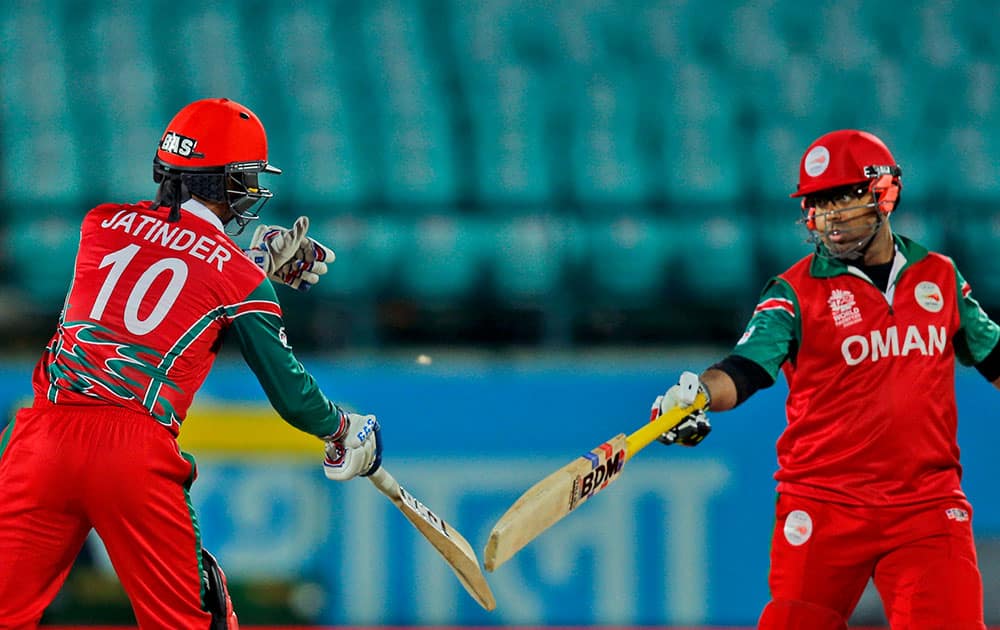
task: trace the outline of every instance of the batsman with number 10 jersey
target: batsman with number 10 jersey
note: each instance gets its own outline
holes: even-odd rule
[[[83,223],[81,241],[90,245],[79,252],[75,276],[58,329],[34,373],[35,397],[55,403],[81,405],[110,403],[149,415],[176,436],[193,397],[211,369],[223,332],[231,336],[258,377],[275,408],[296,427],[316,435],[329,435],[337,429],[337,414],[290,350],[282,325],[281,310],[271,283],[254,263],[222,232],[210,212],[183,212],[179,222],[167,223],[161,213],[149,212],[149,202],[134,206],[103,205],[90,212]]]
[[[326,462],[327,476],[342,481],[377,468],[377,430],[347,445],[348,426],[374,419],[343,411],[327,398],[294,355],[286,339],[281,310],[271,280],[300,284],[298,272],[311,264],[303,252],[321,251],[314,241],[304,238],[309,219],[300,219],[292,231],[272,225],[249,257],[226,234],[227,226],[249,224],[272,193],[258,184],[258,172],[281,173],[268,164],[264,129],[252,111],[227,99],[204,99],[182,109],[169,124],[154,159],[154,180],[161,186],[154,202],[97,205],[83,219],[74,273],[56,331],[33,372],[33,407],[20,410],[0,435],[0,629],[35,627],[61,586],[91,529],[100,536],[142,629],[238,628],[223,574],[213,556],[205,551],[188,491],[197,474],[194,458],[179,449],[176,438],[195,394],[209,373],[223,340],[236,343],[273,406],[288,423],[337,447],[344,461]]]

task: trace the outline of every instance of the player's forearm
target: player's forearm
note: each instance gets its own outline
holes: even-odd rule
[[[286,343],[281,320],[273,315],[253,313],[236,318],[232,324],[232,330],[245,360],[256,376],[272,406],[285,421],[302,431],[319,436],[331,435],[340,427],[339,411],[323,393],[314,378],[307,372]]]
[[[725,372],[719,369],[714,368],[710,368],[701,374],[700,379],[709,392],[711,399],[710,411],[723,411],[731,409],[736,406],[737,400],[737,392],[736,385],[732,378]]]

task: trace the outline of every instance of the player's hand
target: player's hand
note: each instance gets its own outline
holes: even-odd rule
[[[321,276],[327,273],[329,264],[333,263],[335,259],[334,251],[311,237],[306,237],[300,244],[299,249],[293,259],[278,271],[283,273],[283,283],[299,291],[306,291],[319,282]]]
[[[326,456],[324,463],[324,471],[327,478],[337,481],[346,481],[358,476],[367,476],[375,472],[380,466],[382,449],[379,423],[374,415],[363,415],[352,413],[346,413],[347,428],[343,437],[326,440],[325,448]]]
[[[688,407],[694,404],[697,395],[700,391],[710,401],[709,392],[700,381],[698,375],[692,372],[686,371],[681,374],[678,384],[668,389],[666,393],[656,398],[653,403],[651,410],[651,422],[672,409]],[[679,444],[686,446],[696,446],[711,432],[711,426],[704,409],[699,409],[685,417],[677,426],[660,435],[657,440],[666,445]]]
[[[295,222],[290,230],[279,226],[259,225],[251,238],[250,249],[245,252],[271,279],[301,291],[306,291],[319,282],[320,276],[327,272],[329,264],[334,261],[335,255],[332,250],[306,235],[309,227],[309,217],[301,216]]]

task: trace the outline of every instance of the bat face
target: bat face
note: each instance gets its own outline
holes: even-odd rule
[[[674,408],[656,419],[641,426],[629,435],[619,434],[601,445],[552,473],[526,490],[500,518],[491,531],[485,551],[484,565],[487,571],[493,571],[543,532],[619,477],[627,461],[664,432],[676,426],[689,414],[708,407],[708,401],[704,393],[698,393],[694,404],[685,408]]]
[[[448,538],[452,538],[447,525],[445,521],[438,516],[408,492],[401,485],[399,491],[399,495],[404,504],[419,516],[432,527],[443,535]]]
[[[609,485],[621,471],[626,461],[626,451],[625,436],[620,434],[611,440],[585,454],[580,458],[578,466],[582,468],[586,463],[590,463],[590,470],[584,469],[577,473],[574,479],[570,499],[569,510],[572,510]]]
[[[492,530],[486,547],[484,563],[487,570],[492,571],[512,556],[525,545],[618,478],[627,459],[626,435],[620,434],[610,440],[559,469],[527,490],[500,519]]]

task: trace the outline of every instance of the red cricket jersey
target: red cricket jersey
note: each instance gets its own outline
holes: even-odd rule
[[[966,364],[981,361],[996,344],[1000,331],[971,297],[969,289],[951,260],[897,236],[897,254],[886,294],[857,270],[839,262],[808,256],[770,283],[734,353],[750,358],[774,375],[780,365],[788,380],[787,425],[777,444],[779,469],[775,475],[780,492],[857,505],[901,505],[951,497],[965,498],[961,488],[954,377],[956,353]]]
[[[83,222],[74,276],[56,332],[33,374],[34,395],[61,404],[114,404],[149,414],[176,434],[195,393],[213,365],[222,328],[241,315],[254,312],[281,317],[280,305],[272,298],[248,298],[266,281],[263,271],[252,263],[209,215],[198,216],[186,209],[178,222],[166,222],[167,208],[152,211],[150,201],[132,205],[104,204],[89,211]]]

